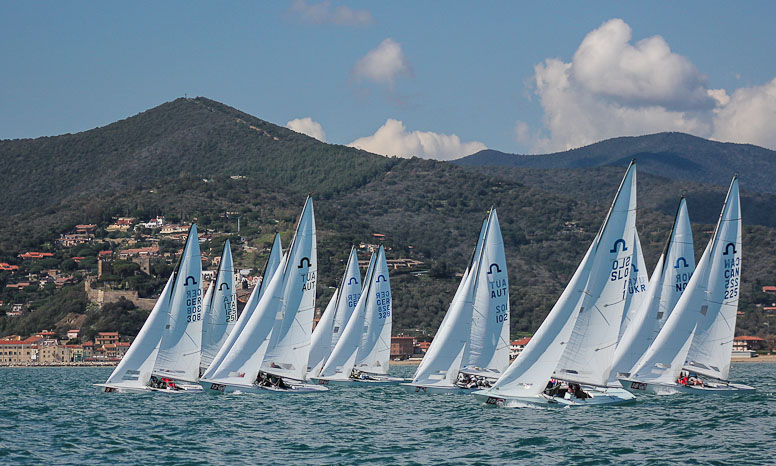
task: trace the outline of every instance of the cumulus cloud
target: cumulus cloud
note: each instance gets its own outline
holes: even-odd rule
[[[287,123],[286,127],[292,130],[314,138],[322,142],[326,142],[326,136],[321,124],[313,120],[309,117],[305,117],[292,120]]]
[[[483,143],[475,141],[471,142],[461,142],[459,137],[455,133],[451,135],[417,131],[408,132],[405,126],[400,120],[389,119],[373,135],[357,139],[347,145],[375,153],[390,156],[430,158],[440,160],[450,160],[474,153],[487,148]]]
[[[715,111],[713,138],[717,140],[750,143],[773,149],[776,149],[776,77],[765,85],[738,89],[727,99],[727,103]]]
[[[358,10],[342,5],[332,8],[331,2],[327,0],[319,3],[309,4],[304,0],[295,0],[290,9],[297,14],[302,21],[313,24],[328,24],[354,26],[366,26],[374,23],[374,19],[368,10]]]
[[[725,89],[708,89],[706,76],[687,58],[672,52],[667,42],[658,35],[632,43],[632,29],[622,20],[613,18],[585,36],[569,63],[552,57],[535,66],[532,86],[544,112],[541,129],[520,121],[516,123],[514,133],[516,141],[530,147],[533,152],[550,152],[570,149],[613,137],[645,134],[666,131],[680,131],[704,137],[733,142],[750,143],[776,149],[776,79],[764,85],[735,90],[729,95]]]
[[[404,54],[401,45],[391,38],[385,38],[376,48],[371,50],[354,64],[351,73],[357,81],[368,80],[393,88],[396,80],[399,76],[411,76],[412,72],[411,66]]]

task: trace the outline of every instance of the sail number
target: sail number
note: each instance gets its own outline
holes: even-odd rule
[[[311,271],[307,273],[301,274],[303,282],[302,285],[302,292],[306,291],[315,290],[316,284],[316,279],[317,275],[315,271]]]
[[[508,321],[509,314],[508,313],[507,304],[500,304],[495,307],[496,311],[496,315],[495,315],[497,324],[498,323],[502,323]]]
[[[741,260],[738,256],[737,258],[724,260],[724,273],[723,271],[725,286],[724,299],[730,299],[738,296],[740,280],[740,264]]]
[[[195,322],[201,320],[202,316],[201,314],[202,306],[202,302],[201,289],[198,288],[186,290],[187,322]]]
[[[237,319],[237,311],[234,294],[224,295],[224,304],[226,313],[225,318],[226,323],[235,322]]]
[[[624,257],[626,258],[617,259],[612,262],[612,271],[610,277],[610,281],[616,281],[625,278],[629,276],[630,267],[631,263],[631,257]]]
[[[387,291],[380,291],[375,294],[378,314],[378,318],[382,319],[386,319],[390,316],[391,300],[390,291],[386,290]]]

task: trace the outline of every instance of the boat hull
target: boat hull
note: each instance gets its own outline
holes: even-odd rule
[[[639,394],[670,395],[682,393],[687,393],[703,395],[731,395],[754,392],[756,388],[742,384],[733,384],[707,383],[703,386],[695,385],[683,385],[675,383],[643,382],[631,379],[621,378],[620,381],[624,388],[632,393]]]
[[[180,390],[164,389],[148,387],[135,387],[119,386],[104,384],[94,384],[94,386],[99,387],[100,392],[111,393],[148,393],[155,392],[175,394],[194,393],[202,393],[203,391],[202,387],[198,385],[190,385],[188,384],[180,387]]]
[[[399,385],[407,379],[387,376],[372,376],[372,379],[356,379],[352,378],[346,379],[330,379],[315,377],[311,377],[309,380],[320,386],[327,386],[331,385],[344,386],[367,386],[390,385]]]
[[[328,391],[327,387],[312,384],[295,382],[291,383],[285,382],[290,388],[281,388],[272,386],[266,387],[262,387],[252,384],[222,384],[215,382],[202,380],[200,383],[201,387],[205,392],[213,394],[236,393],[259,393],[268,394],[272,393],[283,394],[318,393]]]
[[[560,407],[583,406],[616,405],[635,401],[635,396],[631,393],[621,388],[603,388],[582,386],[583,390],[592,397],[584,399],[555,397],[548,396],[543,394],[531,397],[521,397],[498,394],[493,393],[491,390],[485,390],[477,391],[472,394],[476,399],[483,402],[488,405],[499,407]]]
[[[455,386],[427,386],[409,383],[401,383],[400,385],[407,393],[414,394],[443,395],[461,395],[473,393],[477,389],[467,389]]]

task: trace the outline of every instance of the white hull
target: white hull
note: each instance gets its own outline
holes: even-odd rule
[[[378,375],[372,375],[370,379],[356,379],[352,378],[346,379],[331,379],[315,377],[312,377],[308,380],[320,386],[336,385],[341,386],[365,386],[388,385],[396,385],[406,381],[402,378]]]
[[[553,397],[545,395],[539,395],[532,397],[520,397],[494,394],[489,390],[485,390],[477,391],[472,394],[476,399],[490,405],[501,407],[534,407],[538,406],[547,407],[585,406],[608,405],[621,404],[631,402],[635,400],[635,396],[629,392],[621,388],[603,388],[582,386],[583,390],[592,397],[584,399]]]
[[[730,395],[754,392],[755,388],[741,384],[727,384],[708,382],[703,386],[697,385],[684,385],[672,383],[641,382],[636,380],[621,378],[620,382],[626,390],[638,394],[671,395],[681,393],[688,393],[704,395],[712,394],[717,395]]]
[[[280,388],[272,386],[258,386],[254,384],[221,384],[203,380],[200,383],[201,387],[205,392],[213,394],[232,393],[262,393],[266,394],[271,393],[285,394],[296,393],[318,393],[328,391],[328,388],[321,386],[311,384],[296,382],[284,382],[290,388]]]
[[[145,393],[156,392],[176,394],[191,393],[202,393],[203,391],[202,387],[198,385],[191,385],[187,384],[183,385],[179,385],[180,390],[166,389],[154,388],[146,386],[144,387],[137,387],[117,386],[105,384],[94,384],[94,386],[100,387],[101,392],[109,393],[113,392],[118,393]]]
[[[424,394],[433,395],[446,394],[451,395],[466,394],[470,394],[478,390],[480,388],[474,389],[467,389],[455,386],[429,386],[417,385],[410,383],[402,383],[401,386],[407,393],[414,394]]]

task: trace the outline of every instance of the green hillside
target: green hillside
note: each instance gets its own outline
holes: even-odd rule
[[[395,333],[433,334],[441,320],[475,242],[481,221],[491,205],[498,209],[506,247],[509,270],[513,334],[535,331],[561,292],[600,225],[624,170],[617,168],[570,170],[468,168],[429,160],[386,158],[338,146],[330,146],[246,115],[228,107],[202,98],[180,99],[109,126],[83,133],[34,140],[1,142],[0,164],[10,165],[8,147],[25,147],[27,156],[50,165],[58,158],[46,155],[46,146],[76,151],[69,141],[80,140],[89,164],[72,154],[73,176],[50,185],[40,208],[30,203],[0,212],[0,261],[21,264],[18,254],[32,249],[56,252],[52,261],[86,272],[89,266],[70,264],[67,258],[97,253],[93,251],[57,249],[52,241],[79,223],[95,223],[102,229],[120,215],[145,219],[162,214],[173,220],[196,221],[203,232],[209,229],[231,235],[238,267],[260,267],[274,232],[280,232],[286,246],[307,192],[313,192],[319,241],[319,306],[325,303],[341,275],[351,244],[376,242],[373,233],[384,234],[389,259],[410,258],[424,262],[418,275],[399,270],[392,274]],[[724,188],[639,174],[638,227],[650,271],[666,239],[680,192],[687,191],[698,254],[704,247],[724,198]],[[766,221],[745,226],[743,282],[739,333],[769,335],[772,318],[756,305],[770,305],[771,296],[758,292],[762,285],[776,284],[776,230]],[[57,299],[67,289],[34,291],[35,305],[46,313],[24,317],[0,317],[0,333],[5,334],[66,324],[82,313],[95,328],[109,329],[113,318],[123,330],[140,324],[135,317],[118,318],[132,307],[113,306],[107,314],[90,309],[80,299]],[[159,267],[149,277],[135,276],[131,286],[150,294],[159,289],[169,268]],[[29,174],[26,189],[16,184],[17,195],[41,198],[34,186],[46,184],[42,174]],[[208,141],[206,146],[186,151],[174,148],[173,140]],[[203,243],[204,251],[217,256],[222,240]],[[240,213],[241,233],[236,235],[236,223],[222,215],[227,211]],[[169,132],[153,130],[154,136],[138,129],[155,127],[150,122],[169,125]],[[0,274],[0,286],[18,279],[4,272]],[[11,303],[19,297],[5,289],[0,298]],[[270,137],[249,127],[262,124]],[[135,176],[116,176],[124,170],[134,170]],[[179,160],[186,159],[187,170],[179,170]],[[114,138],[105,138],[102,131],[110,128]]]

